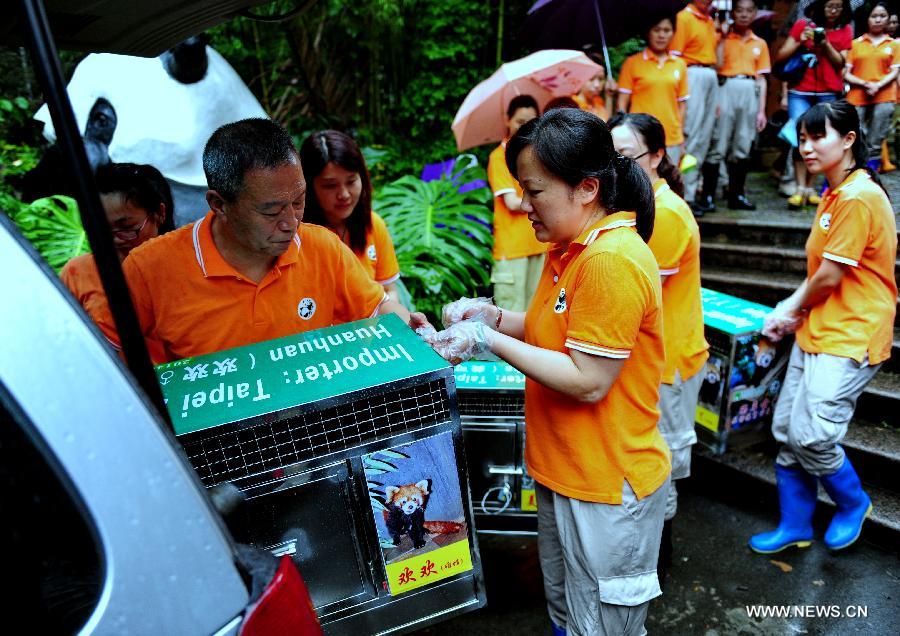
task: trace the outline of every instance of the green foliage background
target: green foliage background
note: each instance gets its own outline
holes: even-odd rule
[[[484,188],[462,196],[448,180],[426,185],[417,178],[424,165],[454,158],[457,153],[450,125],[467,92],[502,63],[528,54],[516,38],[533,0],[363,0],[351,4],[343,0],[278,0],[254,9],[257,14],[279,15],[302,5],[304,10],[285,22],[267,23],[236,16],[207,32],[211,43],[237,71],[271,117],[286,126],[299,144],[314,129],[335,128],[352,134],[363,147],[376,191],[376,204],[384,214],[395,237],[405,280],[419,307],[434,315],[442,304],[463,294],[490,294],[487,272],[490,268],[490,235],[481,222],[490,222],[490,193]],[[23,49],[0,49],[0,203],[57,269],[71,255],[86,249],[78,222],[77,206],[70,198],[52,197],[28,205],[18,202],[17,179],[37,164],[46,146],[31,115],[44,100]],[[631,40],[611,52],[614,70],[641,42]],[[84,53],[61,52],[64,71],[69,75]],[[471,150],[484,167],[491,147]],[[484,176],[470,172],[463,182]]]

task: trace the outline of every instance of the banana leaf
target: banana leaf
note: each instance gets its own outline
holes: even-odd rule
[[[491,257],[492,234],[490,226],[491,213],[486,204],[490,199],[490,191],[484,187],[460,193],[457,185],[472,178],[467,169],[462,175],[426,182],[412,176],[405,176],[384,186],[378,193],[373,207],[385,220],[393,239],[402,274],[419,307],[436,316],[442,305],[465,295],[473,295],[478,289],[488,286]]]
[[[11,216],[26,238],[30,241],[51,267],[58,271],[71,259],[82,254],[90,252],[90,247],[84,230],[81,224],[80,214],[75,200],[66,196],[57,195],[37,200],[14,211]]]

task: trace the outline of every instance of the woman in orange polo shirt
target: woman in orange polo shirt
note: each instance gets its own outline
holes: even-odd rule
[[[624,112],[646,113],[652,115],[663,124],[666,135],[667,153],[676,165],[680,160],[685,139],[684,126],[686,103],[689,96],[687,66],[683,60],[669,52],[669,47],[675,32],[675,19],[667,16],[651,27],[647,34],[648,48],[627,58],[620,72],[618,84],[618,110]]]
[[[153,166],[127,163],[102,165],[97,171],[95,177],[102,204],[112,231],[114,244],[121,262],[136,247],[172,228],[173,202],[169,186],[162,174]],[[94,321],[108,313],[107,300],[93,254],[84,254],[70,260],[61,270],[60,278]]]
[[[572,98],[581,109],[591,112],[606,122],[614,108],[613,100],[617,90],[616,83],[611,79],[607,78],[607,72],[602,60],[596,54],[588,54],[590,58],[600,66],[597,74],[586,82],[578,93],[573,94]]]
[[[656,118],[646,114],[619,114],[609,122],[615,147],[618,152],[635,160],[648,176],[654,187],[656,210],[654,231],[648,244],[658,263],[662,285],[662,291],[666,363],[660,388],[660,413],[659,428],[672,453],[672,481],[668,496],[660,555],[660,577],[662,581],[671,562],[672,546],[672,521],[677,511],[677,495],[675,480],[690,476],[691,448],[697,441],[694,424],[699,393],[704,377],[703,371],[708,355],[708,345],[705,339],[701,297],[700,260],[700,234],[698,225],[688,205],[682,198],[684,188],[679,171],[667,156],[663,126]]]
[[[886,2],[876,2],[869,11],[867,32],[853,41],[846,63],[845,80],[852,86],[847,95],[847,101],[857,107],[862,129],[869,148],[868,164],[877,172],[881,165],[881,147],[892,125],[897,93],[897,79],[900,68],[900,46],[887,32],[890,11]]]
[[[335,130],[326,130],[311,134],[303,143],[300,149],[301,164],[307,183],[304,221],[329,228],[353,251],[372,279],[381,284],[392,300],[398,300],[399,267],[392,240],[384,220],[371,209],[372,189],[364,158],[356,142],[350,136]]]
[[[812,521],[819,479],[838,508],[823,538],[828,549],[844,549],[856,540],[873,505],[839,443],[852,417],[857,398],[891,352],[897,292],[894,273],[897,248],[897,227],[891,204],[874,171],[866,167],[868,154],[856,109],[845,101],[814,105],[798,123],[799,149],[811,174],[825,174],[831,187],[823,196],[806,245],[808,272],[805,282],[767,318],[763,334],[775,339],[796,328],[796,339],[773,419],[773,434],[780,447],[776,462],[781,519],[776,530],[752,536],[749,547],[760,553],[775,553],[789,546],[807,547],[813,539]]]
[[[538,542],[549,612],[556,629],[576,634],[641,633],[650,600],[661,593],[656,568],[670,473],[669,451],[657,427],[659,387],[665,360],[662,332],[662,298],[658,267],[646,241],[653,231],[654,207],[652,186],[636,162],[615,152],[608,127],[597,117],[579,109],[554,109],[523,126],[507,145],[508,166],[523,188],[523,207],[539,239],[551,246],[533,302],[526,313],[505,311],[481,299],[463,299],[444,308],[446,330],[429,338],[439,352],[455,361],[489,350],[526,374],[526,464],[536,483],[538,506]]]

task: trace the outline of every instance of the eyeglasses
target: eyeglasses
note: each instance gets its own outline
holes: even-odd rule
[[[137,238],[146,225],[150,218],[149,213],[142,224],[138,228],[124,230],[118,229],[113,229],[112,233],[115,237],[125,241],[133,240]]]
[[[622,155],[629,159],[636,161],[640,159],[648,154],[651,154],[649,150],[646,151],[636,156]]]

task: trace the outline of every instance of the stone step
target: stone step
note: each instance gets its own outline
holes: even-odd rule
[[[847,434],[841,444],[865,483],[900,494],[900,430],[855,418],[848,429]]]
[[[782,246],[768,246],[717,241],[704,239],[701,243],[701,262],[704,267],[712,267],[741,268],[749,272],[776,271],[788,273],[805,275],[807,269],[805,251],[801,248]]]
[[[881,369],[873,378],[860,396],[857,406],[856,415],[863,420],[880,425],[884,424],[896,428],[900,428],[900,374],[889,372]]]
[[[710,214],[698,219],[702,240],[709,241],[780,247],[804,248],[809,234],[812,220],[808,215],[785,211],[782,218],[778,220],[758,220],[751,218],[742,218],[716,213]]]
[[[701,264],[701,278],[703,286],[748,300],[773,307],[779,302],[791,294],[806,279],[803,272],[763,271],[750,267],[722,266]],[[900,310],[895,317],[895,325],[900,325]]]
[[[792,293],[803,281],[805,277],[804,273],[760,272],[749,268],[710,266],[701,264],[701,277],[703,286],[708,288],[772,307]]]
[[[773,519],[777,519],[778,503],[774,469],[774,453],[764,447],[753,447],[731,450],[722,455],[718,455],[698,444],[694,448],[691,481],[699,482],[712,488],[730,492],[732,497],[745,498],[749,490],[762,488],[772,503]],[[900,492],[866,483],[866,489],[873,502],[873,512],[864,525],[861,538],[894,549],[900,539]],[[817,541],[821,542],[821,536],[834,511],[834,505],[820,485],[818,497],[820,503],[816,517]],[[855,466],[862,477],[863,471],[855,462]]]
[[[744,218],[734,218],[715,213],[703,217],[698,220],[701,236],[704,241],[730,242],[771,246],[800,248],[804,247],[810,231],[811,219],[790,219],[790,213],[785,212],[785,219],[777,221],[771,220],[756,220]]]
[[[704,239],[701,243],[701,261],[704,266],[740,268],[752,271],[775,271],[805,274],[807,270],[807,260],[805,248],[775,245],[763,245],[721,241],[717,239]],[[900,260],[895,265],[895,278],[900,286]]]

